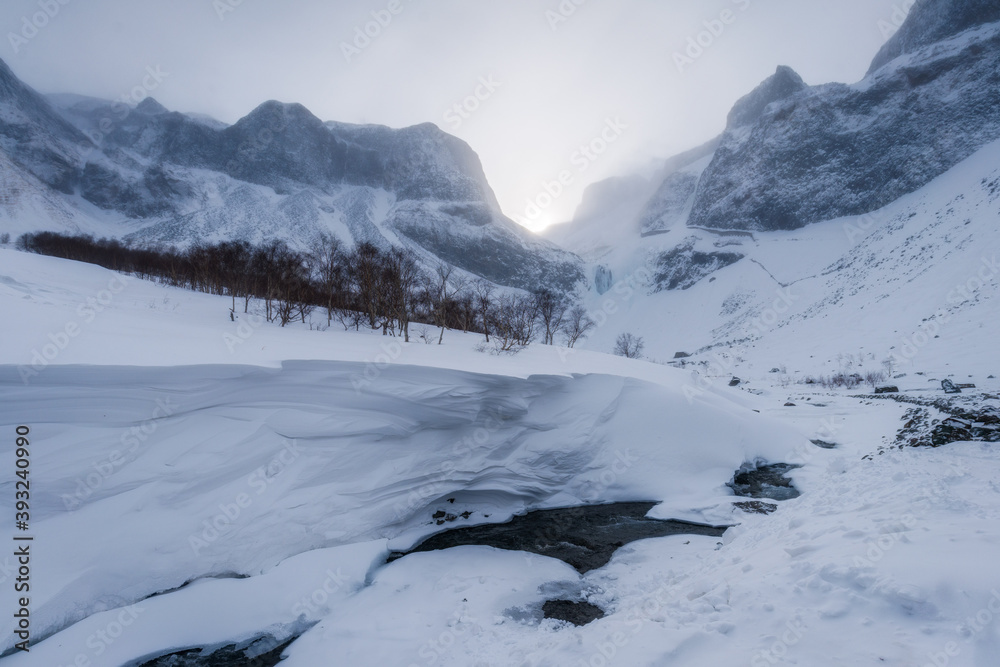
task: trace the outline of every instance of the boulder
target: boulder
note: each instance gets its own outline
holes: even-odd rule
[[[961,389],[957,387],[951,380],[946,379],[941,381],[942,389],[947,394],[957,394],[962,393]]]
[[[956,442],[970,441],[974,439],[972,431],[972,424],[968,421],[960,418],[950,417],[934,428],[931,437],[931,444],[936,447]]]
[[[885,386],[876,388],[874,393],[877,394],[898,393],[900,389],[896,386],[890,386]]]

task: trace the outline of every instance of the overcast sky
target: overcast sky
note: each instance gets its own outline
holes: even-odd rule
[[[169,109],[207,114],[231,124],[268,99],[302,103],[323,120],[405,126],[429,121],[467,141],[477,152],[506,214],[523,222],[529,201],[544,193],[543,184],[569,172],[565,190],[532,221],[537,225],[571,218],[587,184],[609,176],[646,168],[654,161],[700,144],[722,131],[731,104],[782,65],[792,66],[810,84],[861,79],[903,0],[394,0],[3,0],[0,21],[6,35],[0,53],[17,75],[42,92],[69,92],[115,99],[142,85],[150,66],[164,74],[151,94]],[[698,37],[708,47],[684,53]],[[43,27],[34,32],[23,23],[33,18]],[[595,151],[585,155],[578,148],[593,141]],[[47,6],[52,18],[35,15]]]

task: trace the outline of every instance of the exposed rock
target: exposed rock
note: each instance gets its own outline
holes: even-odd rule
[[[586,601],[554,600],[544,602],[543,609],[544,618],[548,618],[565,621],[577,626],[583,626],[593,621],[604,617],[605,613],[601,608]]]
[[[889,385],[887,386],[877,387],[874,391],[875,395],[876,394],[898,393],[899,389],[897,386]]]
[[[689,238],[686,242],[663,254],[657,259],[653,281],[653,291],[658,292],[667,290],[688,289],[704,278],[717,271],[741,260],[744,256],[738,253],[718,252],[704,252],[695,250],[696,240]]]
[[[774,74],[763,82],[753,91],[736,102],[729,114],[726,128],[731,129],[753,124],[759,120],[769,105],[786,99],[808,88],[799,75],[787,66],[779,66]]]
[[[638,217],[639,232],[643,236],[650,236],[667,232],[676,225],[686,224],[694,199],[694,195],[700,176],[708,164],[710,157],[718,147],[720,138],[717,138],[703,145],[670,158],[664,166],[662,179],[655,191],[647,200]]]
[[[730,387],[735,387],[740,385],[742,381],[740,378],[734,376],[730,381],[729,384]]]
[[[727,484],[737,496],[756,498],[765,498],[773,500],[784,500],[797,497],[801,494],[793,485],[790,479],[785,476],[786,473],[801,466],[781,463],[769,464],[762,461],[745,464],[734,476],[733,480]]]
[[[698,184],[688,225],[717,229],[760,230],[796,229],[814,222],[869,213],[915,191],[1000,136],[1000,23],[957,37],[960,30],[1000,19],[1000,5],[992,0],[924,0],[915,5],[899,33],[879,54],[868,77],[856,85],[831,84],[801,89],[790,72],[770,79],[735,108],[736,116]],[[894,54],[905,51],[908,57],[890,61]]]
[[[972,428],[972,424],[965,420],[952,417],[945,420],[933,430],[931,438],[931,444],[936,447],[955,442],[973,440]]]
[[[992,0],[918,0],[913,6],[907,19],[896,33],[882,47],[872,62],[869,74],[874,72],[899,56],[913,52],[974,27],[989,23],[1000,21],[1000,4]]]
[[[943,390],[946,394],[959,394],[963,391],[955,385],[951,380],[946,379],[941,381],[941,385]]]
[[[737,507],[745,512],[757,514],[768,515],[776,511],[778,507],[776,504],[755,500],[750,501],[742,501],[733,503],[734,507]]]
[[[687,219],[687,214],[693,201],[695,192],[701,173],[682,171],[667,176],[660,187],[647,204],[646,208],[640,215],[640,232],[643,237],[664,233],[676,226],[684,224]]]
[[[818,439],[814,439],[810,442],[820,448],[827,449],[834,449],[838,447],[837,443],[833,443]]]

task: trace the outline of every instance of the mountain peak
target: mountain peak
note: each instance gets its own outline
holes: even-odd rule
[[[168,113],[168,110],[156,100],[152,97],[145,97],[136,107],[136,111],[149,115],[155,115],[163,113]]]
[[[261,124],[269,126],[284,127],[290,121],[295,124],[312,125],[323,127],[322,121],[313,114],[304,106],[298,103],[285,103],[274,100],[270,100],[261,104],[236,124],[240,126],[247,125],[254,127]]]
[[[729,115],[727,125],[729,129],[750,124],[759,119],[769,104],[787,98],[808,87],[799,75],[788,66],[779,66],[774,74],[763,82],[753,91],[738,101],[734,106]]]
[[[871,65],[868,73],[871,74],[895,58],[956,35],[967,30],[978,26],[1000,21],[1000,3],[995,0],[917,0],[900,28],[886,43],[877,54]]]

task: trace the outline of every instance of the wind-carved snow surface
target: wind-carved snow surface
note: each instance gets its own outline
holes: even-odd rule
[[[3,421],[32,424],[37,451],[33,459],[35,568],[40,573],[33,597],[33,626],[41,637],[81,621],[86,629],[105,621],[94,613],[134,605],[156,611],[175,594],[143,602],[147,596],[205,578],[262,575],[287,559],[307,551],[371,543],[343,552],[361,554],[366,568],[388,551],[385,540],[404,535],[401,545],[433,530],[432,509],[452,497],[455,510],[472,513],[467,521],[498,521],[527,508],[646,498],[668,500],[662,512],[686,518],[731,518],[726,482],[745,459],[780,457],[802,442],[798,435],[716,398],[689,403],[678,390],[626,378],[603,375],[508,377],[404,366],[390,366],[360,392],[363,364],[287,362],[281,370],[230,366],[166,368],[53,367],[23,386],[13,366],[2,369]],[[173,620],[165,633],[159,612],[137,619],[129,641],[114,645],[105,664],[121,664],[151,651],[205,644],[205,613]],[[239,613],[254,621],[236,632],[232,620],[209,643],[245,638],[274,626],[298,623],[299,611],[266,600]],[[68,663],[85,647],[59,636],[31,651],[54,664]],[[242,600],[241,581],[199,583],[202,588],[232,589]],[[340,563],[335,549],[318,574]],[[195,593],[187,587],[175,595],[189,599]]]
[[[33,428],[33,627],[40,642],[28,653],[3,658],[4,665],[128,664],[185,648],[235,644],[268,634],[278,643],[303,633],[287,650],[287,665],[326,665],[333,655],[355,665],[586,664],[779,664],[784,658],[824,665],[835,655],[847,664],[922,664],[950,650],[951,665],[993,666],[998,647],[1000,577],[993,566],[1000,526],[1000,468],[995,450],[973,443],[864,458],[893,436],[906,406],[820,392],[782,408],[790,391],[749,376],[755,390],[693,384],[687,372],[593,353],[536,346],[510,359],[475,352],[476,337],[447,331],[445,346],[395,345],[380,336],[258,324],[244,339],[228,316],[228,300],[129,280],[98,313],[80,309],[122,278],[97,267],[0,249],[0,307],[23,325],[9,332],[0,370],[0,429],[27,422]],[[652,516],[739,524],[722,539],[681,536],[644,540],[619,549],[611,563],[582,577],[563,562],[473,546],[408,556],[385,566],[385,557],[442,528],[503,519],[524,509],[635,499],[663,500]],[[802,464],[792,475],[802,495],[765,517],[734,511],[728,483],[737,467],[756,458]],[[584,598],[606,610],[607,616],[579,629],[540,617],[545,599]],[[37,375],[31,358],[72,321],[81,331]],[[439,527],[431,517],[441,509],[470,517]],[[831,451],[808,444],[818,434],[839,446]],[[13,502],[8,480],[0,488],[0,503]],[[926,381],[912,374],[900,383],[914,389]],[[995,380],[976,379],[989,392],[1000,388]],[[997,359],[979,345],[981,365]],[[757,352],[759,366],[775,350]]]

